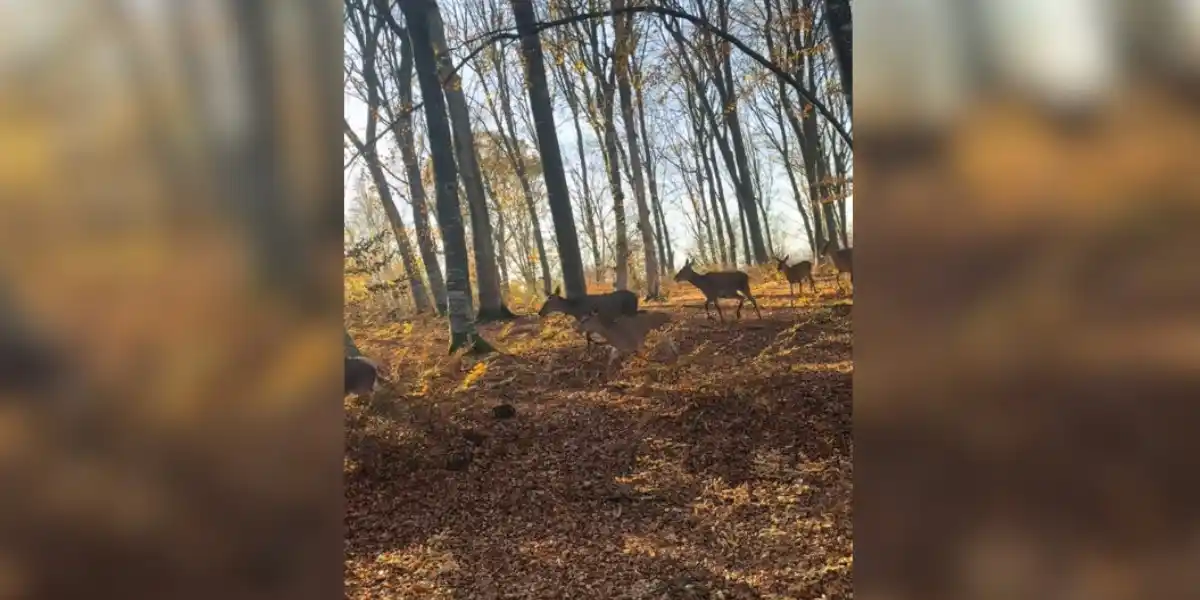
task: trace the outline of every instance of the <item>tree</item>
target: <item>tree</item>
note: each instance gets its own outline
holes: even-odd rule
[[[420,33],[430,40],[432,57],[435,61],[435,75],[444,94],[442,101],[449,109],[449,120],[453,134],[452,149],[456,154],[461,167],[461,178],[469,210],[480,304],[479,315],[480,320],[508,319],[516,317],[504,304],[500,289],[498,268],[496,263],[486,199],[476,154],[469,113],[460,78],[455,70],[445,38],[444,28],[439,8],[434,0],[420,0],[425,17],[424,23],[428,30]],[[384,14],[398,36],[402,29],[391,16],[386,0],[375,0],[377,10]],[[411,31],[416,26],[409,20],[410,37],[417,34]],[[427,96],[422,85],[422,97]],[[416,49],[418,54],[425,49]]]
[[[564,283],[568,297],[581,297],[587,294],[586,283],[563,162],[555,128],[554,117],[544,65],[541,43],[534,27],[535,18],[531,0],[512,0],[511,4],[517,23],[524,60],[525,72],[531,111],[534,117],[548,199],[553,217]]]
[[[638,226],[641,234],[646,278],[646,298],[660,297],[659,270],[655,247],[655,240],[650,221],[650,213],[647,202],[640,151],[638,146],[637,123],[635,118],[630,80],[631,58],[634,48],[630,15],[615,14],[613,20],[616,41],[614,69],[618,88],[631,170],[631,181],[638,214]],[[625,0],[612,0],[613,11],[623,10]]]
[[[411,43],[406,29],[402,35],[392,34],[391,39],[399,43],[399,62],[395,61],[395,43],[390,54],[392,71],[398,90],[398,110],[392,110],[389,103],[385,103],[386,113],[392,121],[392,132],[400,151],[407,181],[418,245],[439,315],[445,316],[447,310],[446,287],[438,260],[428,213],[426,196],[416,151],[412,116],[413,98],[412,91],[413,63]]]
[[[433,0],[408,0],[400,5],[409,26],[415,68],[423,99],[433,167],[436,181],[436,206],[446,257],[446,278],[451,340],[449,349],[451,354],[461,348],[468,348],[474,352],[492,352],[492,346],[478,335],[472,315],[473,311],[466,242],[458,193],[458,176],[452,143],[452,136],[434,56],[434,49],[430,33],[430,11]]]
[[[348,124],[344,121],[345,133],[366,163],[380,201],[391,225],[409,282],[417,313],[428,312],[431,306],[423,281],[417,268],[407,231],[391,193],[391,188],[384,172],[382,162],[376,150],[377,142],[364,143]],[[376,69],[378,57],[379,41],[384,25],[381,19],[369,20],[366,9],[360,5],[360,10],[351,10],[347,18],[358,39],[362,56],[362,75],[365,81],[368,113],[366,133],[369,140],[375,140],[380,109],[380,83]]]

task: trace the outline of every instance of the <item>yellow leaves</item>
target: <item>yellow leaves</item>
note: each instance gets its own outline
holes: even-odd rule
[[[582,75],[587,73],[587,66],[582,60],[578,60],[573,65],[574,69],[578,74]]]
[[[477,381],[487,373],[488,369],[488,363],[484,361],[479,361],[468,373],[458,388],[458,391],[466,391]]]

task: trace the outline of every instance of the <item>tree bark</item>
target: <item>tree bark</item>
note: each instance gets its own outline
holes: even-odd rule
[[[389,109],[389,114],[393,123],[392,132],[397,142],[408,181],[409,196],[413,211],[413,217],[418,247],[430,284],[438,314],[445,317],[447,309],[446,289],[433,240],[427,205],[427,201],[415,147],[412,116],[412,88],[413,64],[411,42],[406,30],[399,38],[400,61],[398,65],[393,65],[394,76],[397,81],[400,106],[396,114]]]
[[[853,77],[852,60],[852,18],[849,0],[825,0],[826,22],[835,56],[839,66],[842,88],[848,107],[852,108],[852,81]]]
[[[444,104],[448,107],[453,136],[453,145],[461,170],[461,178],[469,209],[479,300],[479,319],[484,320],[508,319],[516,317],[504,303],[500,291],[498,269],[496,262],[489,217],[467,104],[460,79],[454,69],[452,58],[445,39],[444,27],[437,3],[433,0],[405,0],[402,5],[410,2],[424,3],[427,16],[428,35],[436,64],[436,75],[444,92]]]
[[[638,213],[638,225],[642,240],[646,286],[645,295],[648,299],[660,296],[659,268],[654,235],[648,206],[637,132],[630,78],[630,63],[633,50],[630,15],[618,14],[613,17],[613,25],[616,36],[615,68],[631,171],[633,193]],[[619,11],[625,7],[625,0],[612,0],[612,8]]]
[[[556,130],[540,40],[535,30],[535,16],[531,0],[511,0],[523,53],[530,106],[534,119],[543,168],[543,175],[555,230],[564,287],[568,298],[578,298],[586,295],[587,289],[567,181]]]
[[[380,88],[381,84],[377,70],[380,38],[385,24],[380,20],[369,22],[363,20],[356,23],[356,33],[362,46],[362,75],[366,83],[367,107],[366,143],[345,123],[345,132],[366,163],[375,188],[396,240],[408,281],[416,313],[428,312],[431,307],[421,274],[417,268],[407,231],[392,195],[390,185],[385,175],[380,158],[376,152],[378,120],[381,108]]]
[[[500,114],[496,114],[495,104],[489,101],[488,105],[501,130],[500,142],[513,167],[519,181],[531,223],[542,279],[542,286],[548,295],[552,282],[546,248],[531,182],[525,164],[525,152],[521,149],[516,132],[506,68],[502,55],[498,52],[493,55],[493,67],[497,74],[498,93],[501,103]],[[488,92],[485,78],[480,78],[486,95]]]
[[[572,116],[572,123],[576,137],[576,146],[580,167],[581,186],[583,195],[582,200],[586,233],[590,244],[594,270],[598,284],[602,264],[596,219],[594,213],[594,202],[588,177],[587,160],[580,122],[580,110],[578,94],[566,72],[566,67],[560,64],[556,69],[556,73],[565,96]]]
[[[466,242],[458,191],[458,175],[454,157],[451,128],[446,115],[446,106],[435,62],[429,13],[433,3],[429,0],[408,0],[400,5],[408,22],[412,41],[415,67],[422,94],[435,179],[438,220],[441,228],[446,257],[446,277],[449,310],[450,340],[449,352],[453,353],[461,348],[468,348],[474,352],[491,352],[493,348],[478,335],[472,313],[473,309]]]

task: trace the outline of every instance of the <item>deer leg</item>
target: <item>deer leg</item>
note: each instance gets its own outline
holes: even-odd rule
[[[816,294],[815,284],[815,280],[811,274],[808,276],[808,280],[810,284],[810,291],[815,294]]]
[[[716,309],[720,318],[720,322],[724,323],[723,314],[723,313],[720,307],[719,303],[715,298],[712,302]]]
[[[739,296],[739,300],[738,304],[736,308],[735,317],[740,320],[741,316],[740,317],[741,310],[745,301],[745,296]]]
[[[715,303],[707,297],[704,306],[706,313],[706,319],[710,320],[712,319],[711,312],[709,307],[710,303]],[[718,310],[719,312],[719,305]]]
[[[758,306],[756,299],[751,295],[747,291],[746,298],[750,300],[751,303],[755,310],[756,314],[759,319],[762,319],[761,313]]]
[[[794,283],[789,280],[789,293],[792,307],[795,303],[796,297],[794,289]]]

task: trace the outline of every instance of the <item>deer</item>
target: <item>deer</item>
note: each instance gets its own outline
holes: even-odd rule
[[[668,313],[656,311],[640,311],[633,315],[607,316],[595,310],[582,316],[575,325],[580,332],[600,334],[611,348],[607,369],[611,370],[612,366],[624,355],[637,354],[648,334],[670,322],[671,318]],[[674,341],[668,338],[668,343],[674,355],[678,357],[679,351]]]
[[[831,250],[833,240],[832,239],[825,242],[821,249],[821,254],[831,259],[836,268],[838,273],[835,277],[839,290],[843,289],[840,275],[843,273],[849,274],[851,283],[853,286],[852,263],[852,248],[846,248],[835,250]]]
[[[696,273],[692,266],[693,261],[690,257],[673,279],[677,282],[687,281],[699,289],[705,295],[705,305],[706,317],[711,320],[710,304],[715,306],[721,321],[724,322],[723,315],[718,300],[724,298],[739,300],[736,311],[736,318],[740,319],[741,310],[745,301],[750,300],[758,317],[762,318],[758,305],[750,290],[749,275],[741,271],[715,271],[702,274]]]
[[[815,294],[815,283],[812,276],[812,268],[813,266],[811,261],[801,261],[794,265],[788,266],[787,261],[790,255],[786,255],[782,258],[775,257],[779,270],[783,273],[789,284],[789,293],[791,296],[793,306],[795,303],[795,293],[793,287],[799,283],[802,291],[802,284],[806,279],[810,284],[810,288]]]
[[[561,287],[556,287],[553,292],[548,293],[547,298],[538,312],[539,317],[544,317],[556,312],[566,314],[575,318],[577,322],[585,316],[594,312],[606,317],[612,318],[623,315],[627,316],[639,314],[637,294],[627,290],[619,290],[602,294],[590,294],[583,297],[574,299],[561,296]],[[588,349],[593,345],[592,332],[584,331]]]
[[[378,364],[363,356],[344,357],[344,395],[354,394],[361,396],[366,395],[381,389],[380,382],[384,380],[379,374]]]

